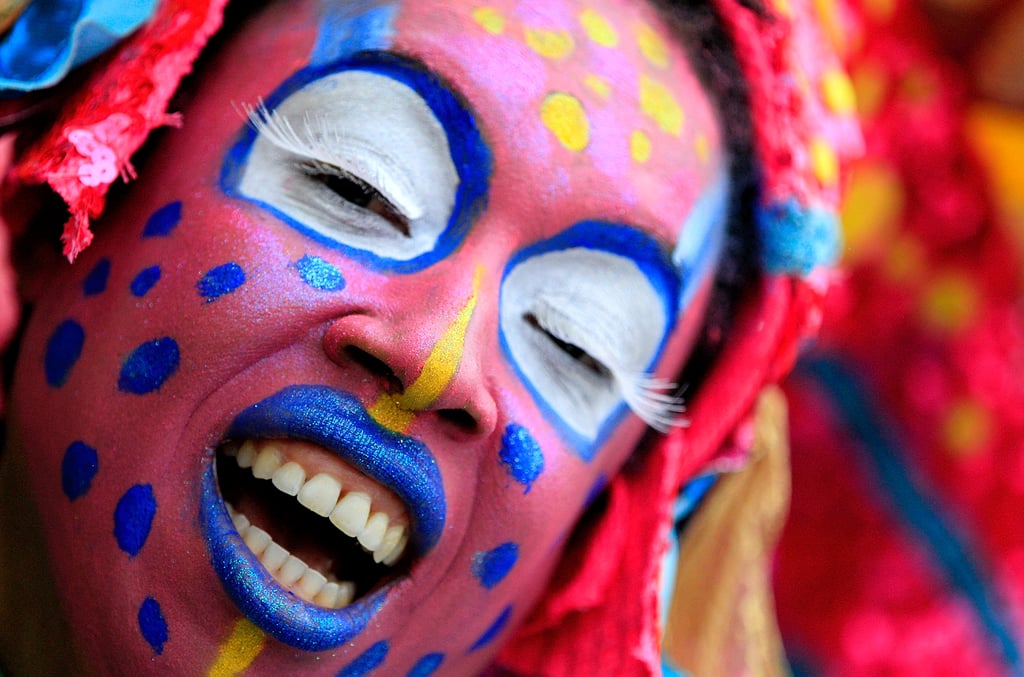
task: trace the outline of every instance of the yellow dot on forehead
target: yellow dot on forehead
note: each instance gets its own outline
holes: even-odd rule
[[[591,9],[587,9],[579,14],[580,21],[589,38],[596,43],[605,47],[615,47],[618,43],[618,35],[616,31],[609,21],[603,16],[597,12]]]
[[[831,70],[824,75],[821,82],[822,94],[827,105],[834,113],[847,115],[856,111],[856,98],[853,85],[845,73],[839,70]]]
[[[810,148],[810,153],[813,170],[816,177],[822,184],[827,186],[834,185],[838,179],[839,169],[838,160],[834,150],[828,142],[819,137],[811,141]]]
[[[526,44],[534,51],[544,57],[555,60],[559,60],[568,56],[573,52],[575,45],[573,38],[568,32],[561,30],[527,29],[525,33]]]
[[[589,142],[589,121],[580,101],[573,96],[565,93],[556,92],[548,95],[544,100],[541,106],[541,117],[544,124],[556,137],[564,147],[576,152],[584,150]]]
[[[654,66],[658,68],[666,68],[668,65],[668,49],[663,39],[651,27],[646,24],[639,24],[637,28],[636,35],[637,42],[641,52],[647,61]]]
[[[583,79],[584,84],[597,95],[603,99],[607,99],[611,93],[611,87],[607,81],[600,77],[594,74],[587,74]]]
[[[651,142],[647,134],[640,130],[636,130],[632,132],[630,139],[630,149],[632,158],[639,163],[644,163],[650,158],[651,152]]]
[[[639,81],[639,94],[641,107],[644,113],[651,117],[663,131],[672,135],[679,136],[682,130],[684,115],[681,107],[673,95],[666,86],[650,77],[642,75]]]
[[[491,7],[484,6],[475,9],[472,13],[474,20],[488,32],[496,35],[501,34],[504,30],[506,21],[504,16],[497,10]]]

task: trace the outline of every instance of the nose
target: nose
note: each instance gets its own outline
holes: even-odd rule
[[[380,393],[369,405],[369,413],[380,425],[397,432],[405,432],[416,418],[428,415],[435,416],[446,425],[478,435],[485,435],[493,431],[497,421],[496,402],[487,388],[479,359],[468,359],[473,350],[467,350],[467,337],[469,326],[477,307],[483,268],[479,266],[474,275],[472,287],[462,306],[452,310],[451,317],[441,331],[433,330],[434,318],[432,311],[425,308],[414,308],[400,320],[390,322],[386,316],[352,315],[339,318],[328,327],[324,337],[324,351],[335,363],[355,362],[377,380]]]

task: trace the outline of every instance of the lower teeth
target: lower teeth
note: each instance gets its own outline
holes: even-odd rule
[[[245,515],[235,510],[231,504],[227,504],[228,512],[237,531],[247,546],[260,560],[263,565],[278,583],[306,601],[328,609],[338,609],[350,605],[355,595],[355,584],[350,581],[339,581],[331,574],[325,574],[307,565],[304,561],[293,555],[274,541],[267,532],[252,524]]]

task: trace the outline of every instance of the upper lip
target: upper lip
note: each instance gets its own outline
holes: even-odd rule
[[[420,555],[434,546],[442,533],[446,518],[446,500],[441,474],[434,456],[424,444],[411,438],[384,429],[370,417],[363,405],[353,395],[322,385],[296,385],[284,388],[239,413],[229,428],[227,436],[234,439],[259,438],[288,438],[314,443],[333,453],[364,474],[392,490],[405,504],[411,519],[411,543]]]

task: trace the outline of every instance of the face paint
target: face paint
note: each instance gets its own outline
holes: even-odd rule
[[[725,162],[709,103],[657,14],[639,2],[415,2],[372,6],[281,3],[246,24],[204,74],[181,131],[169,132],[126,202],[108,216],[103,235],[75,267],[61,270],[31,319],[16,377],[10,439],[27,457],[58,585],[81,648],[100,668],[232,675],[244,670],[369,674],[470,674],[485,667],[543,590],[565,534],[652,424],[663,425],[673,412],[662,388],[681,369],[699,324],[722,238]],[[255,105],[247,128],[230,102]],[[107,641],[94,641],[95,618],[104,618]]]

